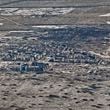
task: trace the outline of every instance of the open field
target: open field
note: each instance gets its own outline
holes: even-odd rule
[[[86,66],[70,65],[69,66],[71,67],[71,71],[75,71],[70,73],[64,72],[60,72],[65,68],[60,69],[61,66],[63,66],[61,63],[60,67],[55,68],[61,71],[54,73],[46,73],[41,75],[29,74],[6,74],[4,73],[0,74],[0,110],[109,110],[110,108],[110,97],[109,88],[110,86],[109,81],[110,80],[105,78],[107,73],[101,73],[103,78],[101,79],[104,81],[98,81],[98,79],[91,80],[88,78],[93,78],[87,75],[89,75],[88,70],[93,67]],[[96,77],[94,72],[93,77]]]

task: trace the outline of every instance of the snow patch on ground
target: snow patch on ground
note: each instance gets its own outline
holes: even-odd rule
[[[3,26],[4,24],[5,23],[0,23],[0,26]]]
[[[60,26],[62,25],[59,26],[55,25],[41,25],[39,26],[31,26],[34,28],[45,28],[52,29],[56,29],[67,28],[69,26],[65,25]]]
[[[21,9],[15,8],[2,8],[0,9],[1,15],[30,15],[28,16],[33,15],[56,15],[65,14],[69,13],[75,9],[73,8],[34,8],[30,9],[26,8]]]
[[[29,31],[9,31],[9,33],[33,33],[35,31],[31,30]]]
[[[110,24],[110,21],[108,21],[105,23]]]
[[[106,13],[108,14],[98,15],[101,17],[109,17],[110,15],[110,13]]]

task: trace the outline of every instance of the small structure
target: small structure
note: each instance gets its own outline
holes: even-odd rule
[[[33,68],[36,73],[40,73],[44,72],[45,69],[47,69],[48,65],[47,63],[41,63],[34,61],[33,63],[32,61],[31,68],[33,67]]]
[[[28,72],[29,67],[28,64],[24,63],[26,64],[20,64],[20,71],[21,73]]]
[[[48,65],[49,64],[45,63],[34,62],[36,61],[32,62],[31,64],[27,63],[18,63],[15,65],[10,66],[10,70],[18,72],[25,73],[33,72],[38,74],[41,73],[39,74],[43,73],[48,67]]]

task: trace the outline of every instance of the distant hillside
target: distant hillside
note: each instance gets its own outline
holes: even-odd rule
[[[0,7],[63,7],[78,6],[93,6],[106,5],[110,5],[110,1],[108,0],[0,0]]]

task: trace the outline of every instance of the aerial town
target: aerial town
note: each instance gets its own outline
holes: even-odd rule
[[[46,1],[38,0],[0,0],[0,110],[110,110],[110,1],[108,0],[54,0],[44,0]]]

